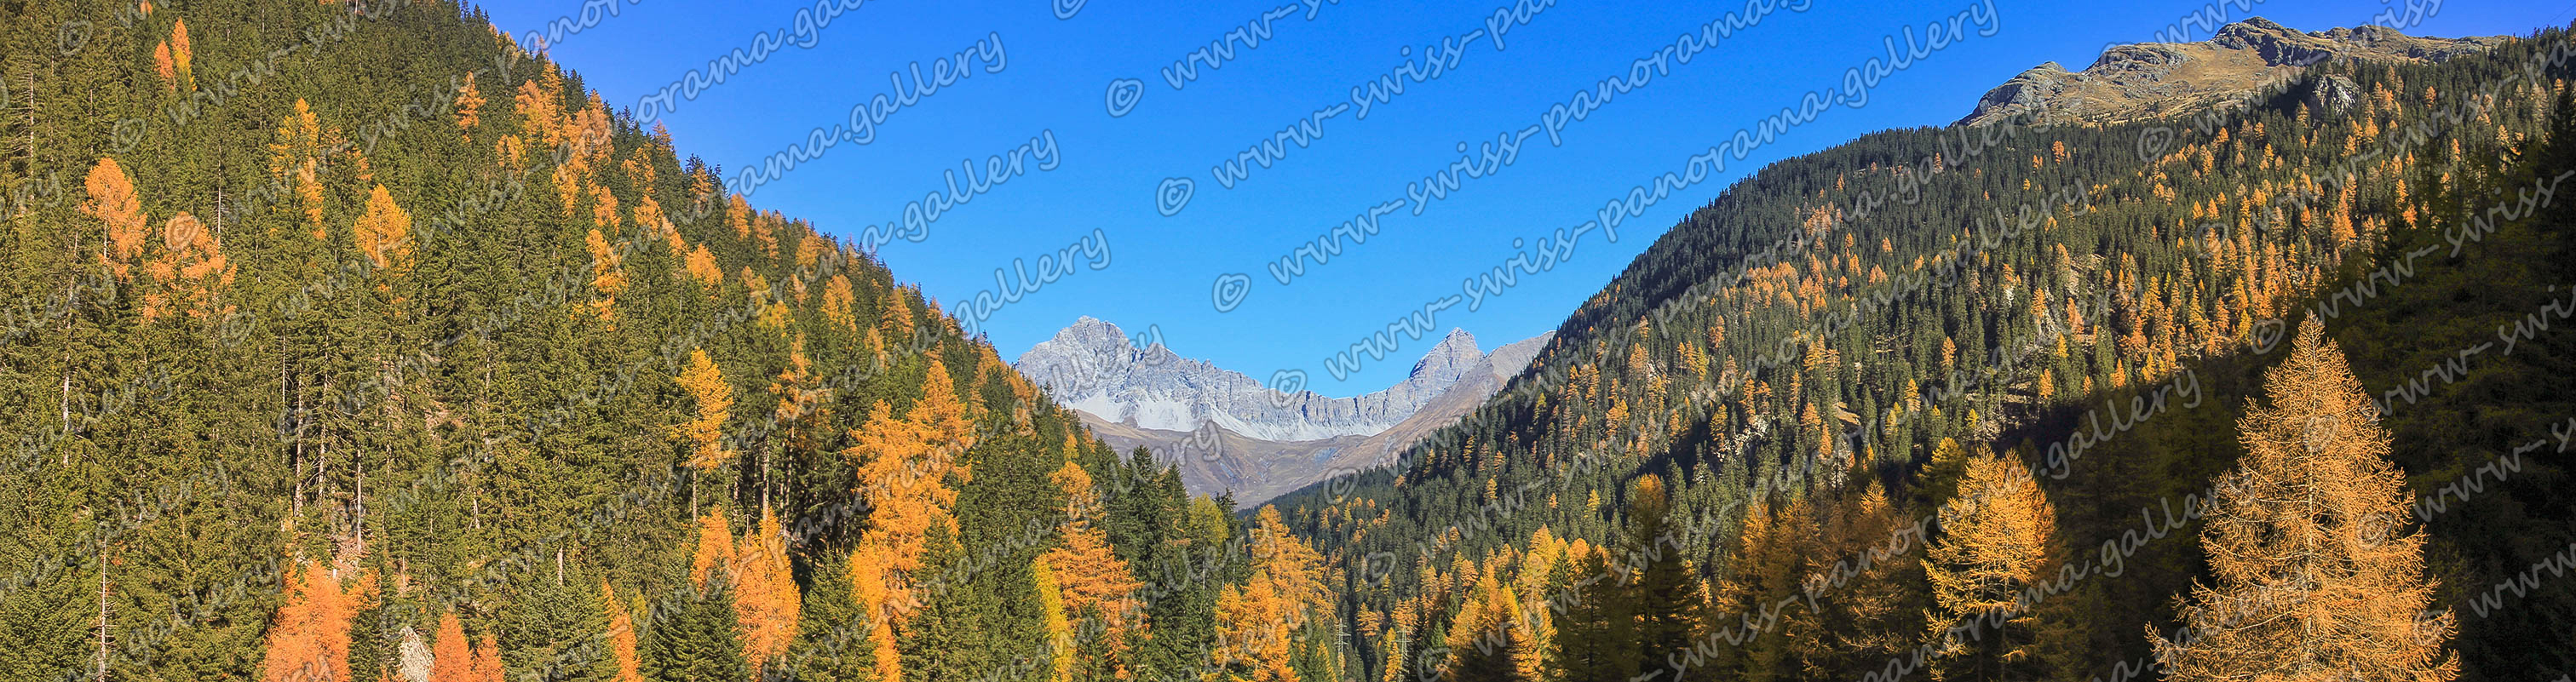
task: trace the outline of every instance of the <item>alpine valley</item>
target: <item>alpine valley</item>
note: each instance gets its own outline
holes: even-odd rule
[[[1492,84],[1563,93],[1564,81],[1472,63],[1429,83],[1408,24],[1423,7],[1314,2],[1210,8],[1136,3],[599,2],[476,6],[451,0],[0,0],[0,681],[61,682],[2077,682],[2568,682],[2576,666],[2576,213],[2576,37],[2536,2],[2447,11],[2513,15],[2516,35],[2435,39],[2396,29],[2443,2],[2364,2],[2378,25],[2295,30],[2228,0],[2179,9],[2208,39],[2118,45],[2071,72],[2037,48],[2128,5],[2008,5],[2016,33],[1955,48],[2012,53],[1930,93],[1883,90],[1865,115],[1934,123],[1837,138],[1686,197],[1697,203],[1595,289],[1587,279],[1510,344],[1449,331],[1394,385],[1357,397],[1289,394],[1092,317],[1138,307],[1080,296],[1159,280],[1131,265],[1183,250],[1194,227],[1266,210],[1260,192],[1346,171],[1359,130],[1414,130],[1446,156],[1456,92]],[[880,250],[864,218],[808,208],[920,176],[809,181],[954,136],[1054,153],[1058,129],[999,131],[992,117],[1035,109],[1064,117],[1065,168],[924,199],[957,211],[920,237],[947,248],[1003,242],[993,215],[1060,230],[1028,286],[944,306],[910,281],[949,281],[941,259]],[[725,123],[786,114],[847,73],[887,73],[850,55],[922,35],[991,40],[979,77],[869,113],[868,139],[821,160],[780,152],[730,172],[687,150],[744,149]],[[1265,105],[1397,55],[1416,91],[1396,105],[1267,137],[1255,182],[1206,186],[1136,184],[1097,212],[1084,189],[1128,160],[1244,148],[1232,118],[1220,144],[1186,118]],[[1751,78],[1840,58],[1810,38],[1854,35],[1819,18],[1847,5],[1763,2],[1760,34],[1725,2],[1682,40],[1790,44],[1761,69],[1726,52],[1598,112],[1583,144],[1664,142],[1687,120],[1630,114],[1659,101],[1723,110]],[[1596,2],[1466,4],[1450,56],[1551,60],[1613,29],[1576,20]],[[1395,235],[1315,276],[1406,280],[1362,267],[1408,237],[1510,240],[1503,218],[1546,195],[1485,190],[1554,171],[1528,161],[1441,210],[1464,229]],[[681,71],[691,99],[661,120],[621,107],[645,62]],[[911,77],[955,82],[968,60],[950,44]],[[1673,6],[1611,3],[1607,21],[1676,21]],[[755,204],[735,179],[794,169]],[[1004,349],[979,329],[1040,314]],[[1967,55],[1904,73],[1923,84]],[[920,20],[974,13],[973,30]]]

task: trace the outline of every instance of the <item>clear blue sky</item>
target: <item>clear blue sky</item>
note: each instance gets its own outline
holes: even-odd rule
[[[1411,215],[1409,207],[1382,218],[1381,233],[1282,287],[1261,266],[1461,157],[1456,147],[1527,127],[1557,104],[1745,3],[1562,0],[1509,31],[1499,52],[1485,36],[1465,43],[1456,67],[1359,117],[1350,111],[1322,121],[1323,136],[1229,190],[1215,183],[1210,167],[1351,94],[1349,89],[1423,55],[1426,45],[1479,29],[1507,2],[1342,0],[1273,20],[1271,38],[1174,91],[1157,70],[1294,0],[1088,1],[1067,21],[1046,1],[869,0],[814,32],[811,48],[789,46],[660,115],[681,150],[734,171],[806,140],[811,129],[846,124],[852,107],[891,90],[889,73],[953,55],[998,33],[1005,61],[891,113],[869,144],[841,143],[751,195],[753,205],[810,220],[827,233],[855,240],[865,226],[899,221],[905,204],[947,187],[941,173],[1053,132],[1061,165],[1015,178],[941,214],[922,242],[897,241],[879,250],[900,280],[919,283],[946,308],[995,286],[994,269],[1063,250],[1097,231],[1108,242],[1109,268],[1080,269],[1001,308],[981,325],[1008,360],[1085,314],[1137,331],[1154,324],[1176,351],[1266,379],[1277,369],[1306,369],[1312,390],[1342,397],[1392,384],[1437,337],[1414,340],[1344,381],[1333,380],[1321,360],[1520,252],[1512,243],[1585,222],[1601,205],[1814,91],[1841,86],[1846,71],[1886,52],[1885,37],[1960,13],[1977,3],[1811,0],[1802,12],[1781,11],[1563,129],[1561,146],[1532,136],[1512,164]],[[1838,144],[1873,130],[1956,121],[1987,89],[2044,60],[2082,69],[2107,43],[2145,41],[2206,2],[2041,2],[1992,0],[2000,30],[1991,37],[1972,35],[1882,80],[1862,108],[1836,107],[1624,225],[1615,244],[1588,234],[1568,261],[1468,310],[1463,304],[1438,313],[1437,326],[1466,328],[1487,347],[1549,331],[1685,212],[1764,163]],[[613,18],[594,0],[598,21],[551,48],[613,107],[624,109],[763,33],[794,32],[799,2],[618,0]],[[2438,36],[2520,34],[2576,16],[2576,1],[2419,0],[2439,9],[2409,33]],[[2268,0],[2243,11],[2219,0],[2230,20],[2259,15],[2304,31],[2357,25],[2407,2]],[[584,10],[575,0],[514,0],[484,8],[514,36]],[[1193,199],[1171,218],[1156,211],[1156,185],[1176,175],[1195,179]],[[1222,314],[1210,302],[1213,281],[1226,272],[1252,276],[1240,307]],[[1106,113],[1105,92],[1120,77],[1143,81],[1142,96],[1123,118]]]

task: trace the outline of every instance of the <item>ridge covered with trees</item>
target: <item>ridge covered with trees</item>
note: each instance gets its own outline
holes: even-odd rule
[[[578,77],[503,37],[477,9],[436,0],[265,0],[221,3],[0,2],[0,185],[8,199],[0,241],[0,415],[9,431],[0,465],[0,680],[516,681],[797,680],[1323,678],[1343,664],[1324,646],[1331,570],[1273,514],[1237,519],[1228,500],[1189,497],[1171,467],[1110,449],[868,253],[722,192],[718,170],[608,108]]]
[[[2562,452],[2576,424],[2565,324],[2576,283],[2576,205],[2552,194],[2576,171],[2576,106],[2569,105],[2571,34],[2554,28],[2439,63],[2333,59],[2212,110],[2119,125],[2006,123],[1888,131],[1766,167],[1683,220],[1570,317],[1532,367],[1473,413],[1388,466],[1274,501],[1342,572],[1339,616],[1364,637],[1348,675],[1385,682],[1434,673],[1462,680],[1701,680],[2554,679],[2576,672],[2566,644],[2576,588],[2552,575],[2576,541]]]

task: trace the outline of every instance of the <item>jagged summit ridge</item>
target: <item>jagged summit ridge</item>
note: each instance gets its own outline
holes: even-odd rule
[[[1361,396],[1331,399],[1308,391],[1280,399],[1258,379],[1195,359],[1182,358],[1156,341],[1141,349],[1116,325],[1084,315],[1049,339],[1033,347],[1014,363],[1023,375],[1055,392],[1064,404],[1109,421],[1166,431],[1191,431],[1210,421],[1238,434],[1266,440],[1298,441],[1377,433],[1399,423],[1472,372],[1485,371],[1485,358],[1471,333],[1454,329],[1417,362],[1406,379],[1384,390]]]
[[[2379,25],[2304,33],[2258,16],[2223,26],[2207,41],[2184,43],[2137,43],[2109,47],[2083,71],[2071,72],[2055,61],[2045,62],[2015,76],[1985,94],[1961,123],[1977,126],[2020,118],[2045,123],[2111,123],[2162,116],[2201,107],[2290,76],[2307,66],[2334,59],[2385,61],[2440,61],[2489,48],[2505,40],[2501,37],[2444,38],[2416,37]]]

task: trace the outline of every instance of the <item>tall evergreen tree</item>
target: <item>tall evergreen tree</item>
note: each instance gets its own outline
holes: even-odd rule
[[[2459,661],[2444,648],[2457,623],[2449,610],[2430,610],[2434,583],[2424,576],[2423,535],[2413,529],[2404,479],[2389,461],[2389,436],[2379,424],[2379,411],[2353,375],[2337,343],[2324,338],[2322,324],[2311,318],[2300,325],[2288,359],[2265,374],[2263,404],[2250,406],[2240,424],[2247,453],[2239,471],[2222,481],[2201,537],[2215,580],[2194,586],[2181,611],[2187,628],[2180,637],[2164,638],[2149,627],[2161,660],[2175,680],[2236,679],[2256,670],[2267,680],[2375,679],[2444,682],[2457,676]]]

